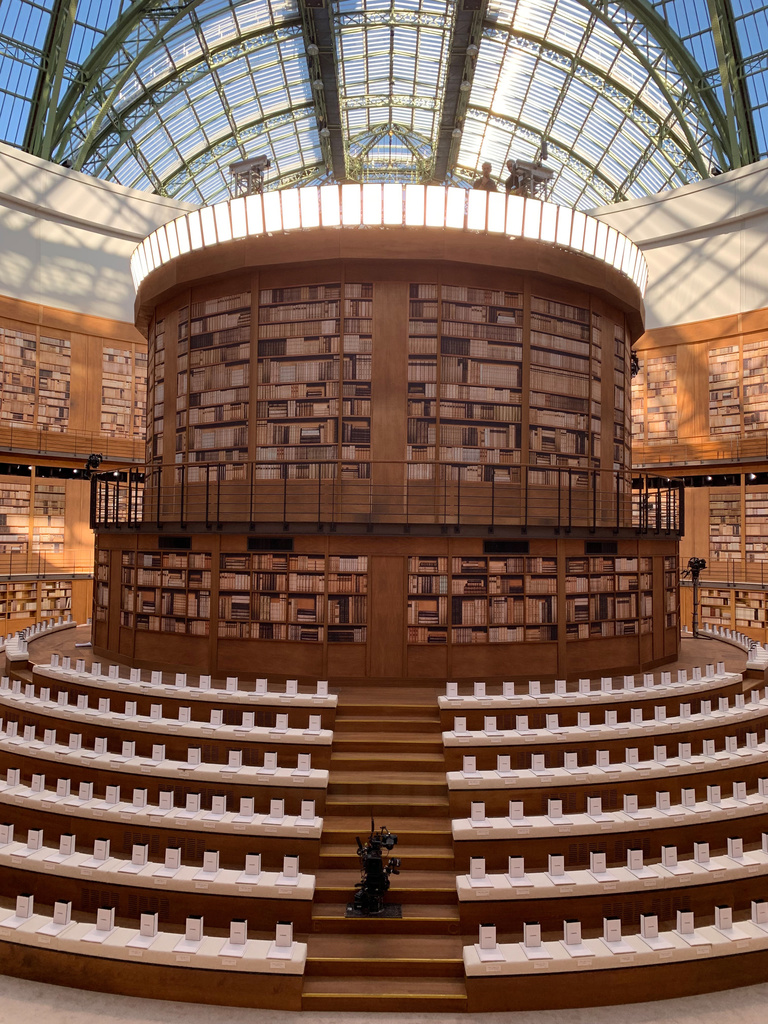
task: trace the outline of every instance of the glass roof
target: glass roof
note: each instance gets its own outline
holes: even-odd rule
[[[7,143],[97,176],[194,203],[211,203],[233,194],[230,163],[261,154],[271,162],[264,183],[268,189],[331,181],[441,181],[469,184],[488,160],[498,181],[504,181],[506,160],[539,161],[546,142],[552,200],[584,209],[681,185],[768,156],[768,3],[756,0],[485,0],[81,0],[2,0],[0,7],[0,137]]]

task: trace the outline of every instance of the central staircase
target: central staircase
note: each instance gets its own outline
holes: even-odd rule
[[[394,688],[372,690],[341,687],[335,724],[329,783],[302,1002],[303,1010],[378,1010],[434,1012],[459,1012],[467,1009],[447,786],[438,708],[434,690]],[[402,904],[402,918],[345,918],[345,912],[360,876],[356,837],[366,840],[372,817],[399,837],[392,854],[402,859],[401,875],[392,875],[387,902]]]

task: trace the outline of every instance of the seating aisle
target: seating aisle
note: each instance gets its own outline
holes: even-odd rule
[[[304,1010],[373,1010],[450,1013],[466,1009],[466,999],[447,786],[439,717],[434,687],[380,687],[336,686],[339,695],[322,842],[302,1002]],[[399,837],[392,855],[402,858],[402,874],[393,876],[388,902],[402,905],[402,918],[345,919],[345,910],[360,877],[356,838],[366,841],[372,815],[378,827],[385,826]]]

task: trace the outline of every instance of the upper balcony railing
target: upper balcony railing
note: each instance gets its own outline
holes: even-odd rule
[[[389,227],[452,229],[540,241],[571,250],[608,264],[633,282],[643,295],[647,281],[647,266],[643,254],[631,240],[607,224],[577,210],[536,199],[453,187],[392,183],[369,183],[302,187],[238,197],[182,215],[157,229],[137,247],[130,261],[136,290],[152,271],[192,251],[204,249],[248,237],[321,228],[349,229]]]
[[[441,464],[437,480],[407,480],[401,463],[370,463],[370,478],[336,477],[337,463],[307,463],[290,466],[304,474],[303,478],[265,478],[263,464],[246,462],[149,467],[144,474],[131,471],[127,482],[107,475],[93,480],[91,522],[94,529],[117,527],[185,529],[189,526],[220,527],[229,524],[252,530],[258,523],[276,528],[333,528],[337,525],[392,528],[407,531],[413,528],[473,528],[477,530],[551,528],[557,531],[610,529],[647,533],[682,534],[684,518],[683,490],[675,480],[662,485],[645,480],[639,482],[623,472],[595,469],[547,468],[522,466],[484,467],[485,480],[460,479],[467,465]]]

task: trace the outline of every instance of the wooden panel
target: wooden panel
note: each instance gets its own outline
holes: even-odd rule
[[[403,557],[373,556],[370,560],[369,584],[371,610],[369,628],[369,675],[392,678],[402,676],[404,672],[404,641],[406,626],[405,568]]]

